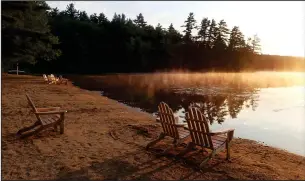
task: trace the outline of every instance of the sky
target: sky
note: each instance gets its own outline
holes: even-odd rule
[[[110,21],[115,13],[119,14],[124,13],[127,18],[135,19],[138,14],[142,13],[148,24],[155,26],[159,23],[166,29],[172,22],[176,29],[182,32],[183,28],[181,27],[186,19],[189,13],[193,12],[198,25],[204,17],[213,18],[217,21],[223,19],[227,22],[229,29],[237,25],[247,38],[257,34],[261,40],[262,53],[267,54],[278,55],[305,56],[305,2],[297,1],[219,1],[46,1],[53,8],[57,7],[60,10],[64,10],[69,3],[74,3],[77,10],[85,11],[90,15],[94,13],[104,13]]]

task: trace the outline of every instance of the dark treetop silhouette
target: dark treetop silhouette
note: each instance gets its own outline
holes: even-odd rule
[[[110,21],[103,13],[89,15],[84,11],[76,10],[73,4],[69,4],[65,11],[60,11],[56,8],[51,10],[44,1],[28,2],[13,2],[3,1],[2,6],[2,53],[2,61],[4,68],[13,67],[18,60],[21,67],[27,68],[34,72],[41,73],[54,73],[95,74],[110,72],[149,72],[158,70],[185,69],[196,71],[212,70],[223,71],[258,70],[304,70],[304,58],[299,58],[276,56],[260,55],[260,41],[257,35],[246,39],[238,26],[234,26],[230,31],[225,20],[217,21],[204,17],[198,25],[194,18],[195,14],[190,13],[184,24],[185,29],[182,34],[176,31],[172,23],[167,29],[158,24],[155,28],[145,21],[144,15],[140,13],[134,20],[128,18],[123,14],[115,14]],[[194,29],[198,29],[198,34],[194,36]]]

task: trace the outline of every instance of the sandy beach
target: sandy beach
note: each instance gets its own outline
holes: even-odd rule
[[[42,77],[6,75],[2,74],[2,81],[2,156],[2,179],[7,180],[28,179],[26,180],[51,179],[113,179],[128,180],[132,179],[165,180],[193,180],[216,179],[284,179],[295,179],[300,180],[305,179],[305,158],[279,149],[260,144],[254,141],[236,138],[233,139],[230,162],[225,160],[226,152],[221,152],[200,171],[197,169],[197,165],[204,159],[204,155],[197,150],[190,153],[178,161],[173,157],[185,148],[181,147],[172,150],[163,157],[157,157],[156,154],[167,147],[167,143],[172,140],[167,139],[147,151],[144,149],[147,143],[157,137],[162,130],[161,126],[157,123],[151,115],[126,106],[108,98],[101,96],[99,92],[94,92],[81,89],[71,84],[65,85],[49,85],[44,82]],[[31,137],[24,139],[16,138],[16,132],[23,127],[33,124],[36,120],[28,104],[25,95],[26,91],[38,107],[61,107],[68,111],[65,120],[65,133],[54,132],[51,128]]]

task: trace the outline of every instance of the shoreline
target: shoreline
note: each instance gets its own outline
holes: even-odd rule
[[[204,157],[196,152],[179,162],[174,162],[172,156],[183,149],[171,150],[168,156],[157,158],[155,153],[160,149],[165,149],[168,145],[162,142],[149,151],[145,151],[144,146],[161,132],[161,127],[148,113],[139,111],[101,95],[95,91],[88,91],[72,85],[49,85],[44,83],[42,77],[6,75],[2,77],[2,179],[8,180],[13,179],[112,179],[164,179],[168,180],[217,179],[305,179],[305,157],[277,148],[272,147],[250,140],[234,138],[231,151],[232,158],[230,162],[225,162],[225,153],[221,153],[208,163],[201,173],[194,168]],[[32,123],[35,119],[34,115],[29,113],[30,109],[27,103],[23,90],[28,92],[38,107],[48,107],[59,106],[68,111],[66,118],[65,133],[61,135],[51,130],[46,130],[38,135],[22,140],[16,138],[15,134],[19,129]]]

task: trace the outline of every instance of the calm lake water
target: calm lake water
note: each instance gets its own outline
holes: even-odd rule
[[[211,123],[211,130],[215,130],[225,128],[235,128],[234,136],[237,137],[251,139],[301,155],[305,155],[305,84],[295,83],[296,85],[292,83],[297,78],[286,74],[285,81],[291,84],[283,86],[280,84],[273,85],[272,78],[266,84],[262,85],[247,86],[235,83],[242,79],[234,77],[234,84],[224,84],[229,81],[223,78],[221,82],[214,80],[215,84],[200,84],[192,85],[192,83],[182,87],[181,81],[174,79],[177,83],[161,88],[157,88],[164,79],[167,85],[169,81],[174,82],[166,77],[155,80],[144,74],[131,77],[127,75],[112,77],[103,76],[102,78],[98,77],[90,77],[95,81],[91,83],[91,87],[81,81],[74,81],[81,87],[96,90],[100,90],[103,95],[123,103],[154,115],[157,111],[158,104],[162,101],[166,102],[172,108],[176,115],[180,117],[178,121],[183,122],[185,111],[191,105],[200,109]],[[243,78],[246,83],[260,78],[254,74],[250,80]],[[195,82],[191,75],[187,75],[189,79],[183,82]],[[298,74],[298,78],[305,78],[304,74]],[[204,82],[208,82],[205,80],[198,78]],[[180,78],[185,76],[179,74]],[[279,81],[277,78],[273,81]],[[262,82],[267,80],[260,80]]]

